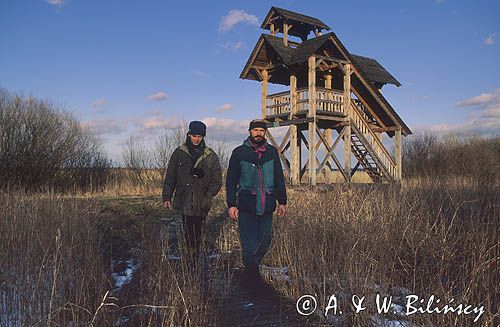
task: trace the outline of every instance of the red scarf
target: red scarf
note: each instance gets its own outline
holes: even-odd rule
[[[250,136],[249,138],[249,142],[253,150],[258,154],[258,158],[260,159],[267,150],[266,143],[267,142],[263,142],[260,146],[254,143]]]

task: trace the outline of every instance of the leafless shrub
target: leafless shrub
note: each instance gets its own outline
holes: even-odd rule
[[[44,188],[64,190],[76,188],[82,190],[96,189],[104,185],[109,164],[102,151],[99,141],[89,130],[84,127],[70,114],[47,101],[38,100],[31,97],[27,98],[11,94],[4,89],[0,89],[0,188],[19,187],[28,190],[38,190]]]
[[[406,177],[419,177],[445,179],[461,176],[475,181],[481,183],[494,183],[500,179],[500,137],[485,138],[475,137],[468,137],[448,136],[440,139],[436,134],[425,133],[413,136],[404,142],[403,169]]]

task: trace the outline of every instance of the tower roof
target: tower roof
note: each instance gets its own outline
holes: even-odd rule
[[[410,130],[385,98],[378,90],[383,84],[393,84],[397,86],[401,85],[387,70],[374,59],[362,56],[350,54],[334,32],[326,34],[303,42],[293,46],[285,46],[282,38],[265,34],[261,35],[244,68],[240,75],[241,79],[262,80],[259,70],[268,68],[271,72],[270,82],[289,86],[290,69],[302,69],[308,65],[304,65],[310,56],[325,57],[322,50],[330,50],[333,54],[332,59],[353,63],[355,73],[352,82],[353,87],[368,101],[371,107],[376,108],[380,118],[388,127],[396,122],[402,126],[403,135],[412,134]],[[390,136],[395,132],[388,132]]]
[[[312,31],[316,29],[323,30],[330,30],[330,27],[317,18],[312,17],[273,6],[270,10],[262,23],[261,28],[264,29],[270,30],[271,24],[275,24],[279,30],[285,21],[293,26],[288,30],[288,34],[299,37],[304,38]]]
[[[290,66],[306,62],[311,55],[314,55],[317,50],[326,43],[333,34],[333,32],[311,39],[307,40],[301,43],[295,48],[284,46],[282,38],[266,34],[262,34],[260,40],[264,39],[266,45],[276,52],[280,59],[281,63]],[[349,54],[351,60],[363,73],[370,82],[379,87],[385,84],[392,84],[397,86],[401,86],[400,82],[390,73],[375,59],[359,55]],[[249,66],[252,56],[239,77],[244,79],[249,78],[247,70]],[[259,52],[258,48],[260,42],[258,42],[253,54]]]

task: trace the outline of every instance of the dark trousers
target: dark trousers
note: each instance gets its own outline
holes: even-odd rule
[[[191,216],[183,215],[183,226],[185,239],[186,243],[190,256],[194,259],[199,258],[201,245],[202,236],[202,232],[205,220],[206,217],[196,216]]]
[[[248,274],[254,274],[258,275],[260,262],[268,250],[271,242],[272,230],[272,213],[259,216],[246,212],[239,211],[238,224],[241,244],[242,246],[242,257],[245,270]]]

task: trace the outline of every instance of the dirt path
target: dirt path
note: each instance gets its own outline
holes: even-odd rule
[[[141,269],[140,265],[141,257],[149,255],[140,249],[140,245],[145,235],[157,233],[155,237],[163,238],[167,237],[171,248],[165,252],[168,259],[175,263],[179,258],[176,254],[176,238],[180,233],[181,224],[176,220],[170,217],[165,217],[165,212],[156,210],[153,205],[157,206],[156,199],[136,197],[113,199],[106,203],[104,211],[105,220],[102,227],[104,235],[105,253],[105,260],[111,263],[111,271],[115,288],[112,293],[118,298],[118,303],[122,307],[136,303],[137,299],[141,298]],[[257,294],[244,288],[240,287],[240,270],[237,266],[238,260],[237,253],[217,253],[212,250],[206,261],[205,268],[205,278],[209,279],[212,284],[212,294],[220,295],[217,300],[211,303],[216,303],[213,317],[217,326],[305,326],[313,324],[297,313],[294,302],[281,295],[275,290],[265,294]],[[130,308],[122,311],[117,326],[139,326],[144,324],[144,311],[142,320],[138,317],[136,308]],[[211,233],[222,230],[221,226],[206,226]]]

